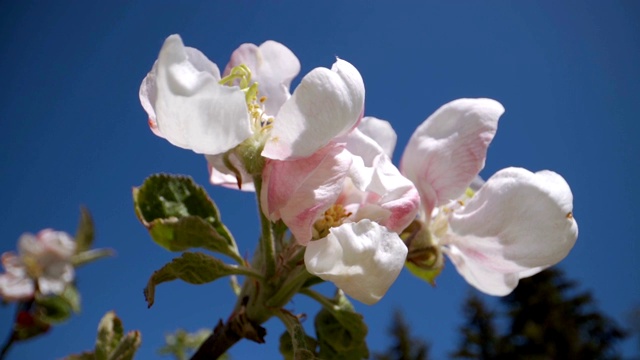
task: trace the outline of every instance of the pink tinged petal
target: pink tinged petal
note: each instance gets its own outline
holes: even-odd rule
[[[395,148],[397,140],[397,135],[389,122],[373,117],[363,117],[357,128],[359,130],[365,135],[372,139],[381,146],[384,152],[389,158],[393,158],[393,152]]]
[[[220,77],[218,67],[196,49],[184,47],[181,39],[177,34],[167,38],[160,52],[155,73],[155,103],[151,103],[153,91],[149,90],[151,82],[148,75],[141,87],[141,100],[146,109],[143,91],[156,114],[155,120],[158,132],[171,143],[179,147],[190,149],[197,153],[210,154],[222,153],[238,145],[252,134],[244,93],[237,87],[224,86],[219,84]]]
[[[267,98],[264,104],[265,112],[269,115],[275,115],[286,100],[291,96],[289,90],[291,82],[300,72],[300,62],[290,49],[280,43],[269,40],[260,45],[259,47],[253,44],[242,44],[232,55],[230,61],[224,71],[225,76],[229,74],[232,68],[241,64],[245,64],[252,72],[252,81],[259,83],[259,95]]]
[[[310,242],[307,246],[305,253],[305,265],[309,272],[325,280],[332,282],[350,296],[359,301],[369,305],[374,304],[382,298],[399,274],[406,260],[407,248],[397,234],[374,222],[367,220],[361,220],[360,222],[344,224],[338,227],[330,229],[330,234],[325,238]]]
[[[569,186],[561,176],[551,171],[544,171],[533,173],[521,168],[508,168],[500,171],[490,178],[466,205],[452,214],[449,220],[450,234],[442,241],[457,258],[453,261],[461,275],[480,290],[493,295],[505,295],[515,287],[519,278],[532,275],[548,266],[554,265],[565,257],[574,245],[578,234],[578,227],[572,213],[573,207],[573,197]]]
[[[71,256],[75,254],[76,244],[72,237],[65,232],[52,230],[53,229],[44,229],[37,234],[38,241],[44,246],[45,251],[54,255],[62,260],[69,260]]]
[[[7,273],[8,274],[14,277],[25,277],[27,276],[25,267],[19,257],[15,254],[11,252],[4,252],[1,257],[2,264]]]
[[[268,158],[282,160],[308,157],[319,149],[327,145],[332,139],[346,134],[356,126],[360,118],[364,105],[364,97],[365,93],[363,80],[356,68],[346,61],[338,59],[331,70],[324,68],[316,68],[304,77],[292,96],[289,100],[285,102],[276,116],[270,139],[266,142],[262,155]]]
[[[220,154],[216,155],[205,155],[208,163],[210,178],[210,184],[217,185],[238,190],[238,181],[235,173],[226,166],[223,159],[224,154]],[[255,189],[253,182],[253,178],[248,174],[237,155],[234,151],[229,157],[231,162],[240,174],[241,180],[241,191],[253,192]]]
[[[0,296],[5,301],[15,301],[24,300],[30,298],[34,295],[35,288],[32,280],[28,276],[24,267],[19,257],[12,253],[8,252],[2,254],[1,261],[7,273],[0,275]]]
[[[27,277],[17,277],[10,274],[2,274],[0,277],[0,296],[3,301],[19,301],[28,299],[33,297],[35,289],[33,281]]]
[[[340,193],[349,168],[351,164],[351,155],[341,146],[333,144],[324,148],[307,158],[289,161],[279,161],[271,160],[267,162],[263,171],[263,187],[260,195],[261,206],[265,215],[274,221],[282,219],[300,244],[306,244],[311,240],[313,223],[330,207],[334,204]]]
[[[403,176],[386,155],[380,154],[377,160],[374,175],[370,184],[367,189],[367,192],[374,193],[378,195],[377,203],[384,209],[390,212],[390,216],[384,221],[380,223],[393,231],[400,232],[406,228],[415,218],[420,206],[420,197],[418,191],[412,182]]]
[[[440,108],[416,129],[405,150],[401,163],[401,169],[404,175],[417,185],[426,213],[430,214],[434,207],[443,205],[463,194],[474,178],[484,166],[487,149],[496,132],[499,117],[505,112],[503,106],[495,100],[487,99],[459,99],[446,104]]]
[[[379,144],[369,137],[363,134],[358,128],[354,130],[345,137],[347,150],[354,155],[352,165],[349,171],[349,177],[355,189],[346,188],[339,202],[346,205],[358,200],[362,201],[354,212],[356,219],[368,218],[376,221],[393,231],[400,232],[414,219],[419,208],[420,200],[418,191],[411,181],[404,177],[392,163],[390,159],[383,151]],[[358,195],[358,190],[363,193]],[[351,205],[349,210],[354,209]]]
[[[454,246],[443,249],[453,263],[459,273],[468,283],[484,293],[495,296],[505,296],[512,292],[518,284],[519,278],[517,273],[505,273],[494,271],[490,268],[484,266],[478,262],[476,258],[467,256]]]

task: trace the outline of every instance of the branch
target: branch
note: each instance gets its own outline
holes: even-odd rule
[[[236,313],[235,311],[225,324],[220,320],[214,329],[212,334],[204,341],[197,351],[191,358],[191,360],[210,360],[217,359],[232,347],[236,343],[243,338],[251,340],[258,343],[265,343],[264,337],[266,334],[266,330],[256,322],[249,319],[244,311],[245,307],[248,302],[248,297],[242,298],[242,304]]]

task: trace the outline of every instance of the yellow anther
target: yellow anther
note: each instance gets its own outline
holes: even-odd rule
[[[313,226],[313,234],[315,239],[325,238],[329,233],[329,229],[333,227],[337,227],[343,223],[345,219],[352,215],[352,213],[346,211],[342,205],[335,204],[326,211],[321,218],[316,221]]]
[[[263,103],[266,102],[267,98],[266,96],[262,96],[263,97],[260,97],[259,101],[261,102],[259,103]]]
[[[572,212],[568,212],[570,213],[567,213],[566,218],[569,219],[573,219],[573,215]]]

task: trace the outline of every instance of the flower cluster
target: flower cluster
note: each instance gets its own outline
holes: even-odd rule
[[[257,193],[262,214],[270,221],[284,223],[298,244],[305,246],[304,261],[308,272],[333,283],[355,299],[368,304],[375,303],[386,293],[406,263],[420,270],[438,270],[442,267],[441,254],[446,253],[464,278],[472,285],[490,294],[503,295],[511,291],[522,277],[529,276],[563,259],[576,241],[577,226],[572,214],[572,194],[566,182],[557,174],[547,171],[532,173],[523,169],[511,168],[500,171],[475,191],[472,183],[484,165],[487,148],[496,131],[498,120],[504,110],[497,101],[486,99],[460,99],[445,105],[416,129],[402,157],[401,171],[390,161],[397,137],[388,122],[363,116],[365,93],[363,80],[356,67],[338,58],[331,68],[316,68],[306,74],[292,93],[289,86],[300,70],[300,63],[293,53],[281,43],[268,41],[259,46],[246,43],[235,50],[222,75],[217,65],[196,49],[184,46],[178,34],[167,38],[152,69],[142,82],[139,98],[148,115],[151,131],[175,145],[205,155],[209,165],[211,183]]]
[[[0,297],[6,301],[20,301],[33,298],[36,292],[46,295],[53,294],[61,294],[67,285],[73,281],[74,275],[74,268],[71,262],[71,258],[75,253],[76,245],[72,238],[66,233],[49,229],[45,229],[35,235],[27,233],[22,235],[18,242],[19,255],[9,252],[2,254],[2,263],[7,273],[0,275]]]

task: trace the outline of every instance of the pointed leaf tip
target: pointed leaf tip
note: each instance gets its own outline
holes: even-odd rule
[[[76,245],[76,254],[86,251],[90,250],[94,240],[95,235],[94,230],[94,223],[91,214],[87,208],[81,205],[80,212],[80,217],[75,237]]]
[[[150,308],[153,304],[155,299],[155,288],[158,284],[179,279],[191,284],[201,284],[208,283],[225,276],[234,275],[242,275],[257,276],[259,275],[250,269],[226,264],[220,260],[204,253],[199,253],[185,252],[179,257],[174,259],[152,274],[144,291],[145,298]]]

